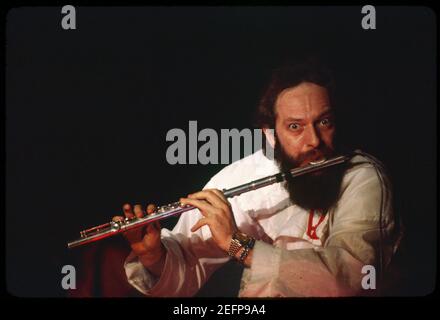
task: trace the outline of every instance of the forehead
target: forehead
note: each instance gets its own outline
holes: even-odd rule
[[[275,110],[277,115],[283,118],[287,117],[300,118],[304,118],[317,116],[330,109],[330,103],[327,89],[314,83],[304,82],[297,86],[285,89],[279,94],[275,104]]]

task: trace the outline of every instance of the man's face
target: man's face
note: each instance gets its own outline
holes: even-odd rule
[[[323,87],[309,82],[304,82],[295,87],[286,89],[281,92],[278,97],[275,104],[276,121],[275,125],[276,141],[277,147],[281,148],[295,166],[303,166],[309,164],[310,161],[315,161],[330,157],[333,153],[334,149],[333,140],[335,131],[333,115],[331,108],[327,90]]]
[[[275,131],[275,158],[282,172],[289,171],[294,168],[307,165],[312,161],[316,161],[331,157],[335,151],[333,141],[335,130],[332,111],[330,105],[327,90],[321,86],[310,83],[303,83],[295,87],[286,89],[280,93],[275,105],[276,118]],[[325,212],[337,201],[344,171],[342,166],[319,171],[314,173],[293,178],[287,174],[285,187],[289,193],[290,198],[293,203],[306,209],[319,209]]]

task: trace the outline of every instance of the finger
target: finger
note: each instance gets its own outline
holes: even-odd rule
[[[156,233],[160,231],[160,227],[157,222],[156,220],[155,222],[149,223],[146,227],[146,232],[149,234]]]
[[[136,217],[138,218],[142,218],[144,215],[144,213],[142,209],[142,206],[138,204],[137,203],[134,207],[134,212]]]
[[[156,209],[156,205],[154,204],[149,204],[147,207],[146,212],[147,210],[147,214],[152,214]]]
[[[218,189],[209,189],[213,192],[226,203],[228,204],[229,207],[229,202],[223,193],[223,192]]]
[[[204,216],[207,217],[209,213],[213,212],[217,208],[215,208],[210,204],[207,202],[203,200],[192,199],[186,198],[181,198],[180,201],[182,205],[191,205],[199,209]]]
[[[123,211],[126,218],[131,219],[135,216],[134,215],[131,208],[130,204],[125,204],[123,207]]]
[[[197,192],[193,194],[190,194],[188,197],[192,199],[204,200],[208,202],[215,207],[219,208],[223,208],[228,205],[224,201],[224,200],[211,190],[202,190],[204,191]]]
[[[119,222],[124,220],[124,217],[122,216],[114,216],[112,219],[113,222]]]
[[[205,218],[201,218],[201,219],[197,221],[197,222],[191,229],[192,232],[194,232],[201,228],[202,226],[207,225],[209,224],[209,220]]]
[[[147,224],[146,228],[146,232],[149,233],[153,232],[157,232],[161,230],[160,224],[158,220],[157,220]],[[157,208],[158,207],[154,204],[148,204],[146,208],[147,214],[147,215],[151,215],[154,214]]]
[[[159,221],[154,221],[156,222],[150,223],[148,224],[147,228],[147,232],[151,232],[160,231],[161,228],[160,225]],[[157,208],[158,207],[154,204],[148,204],[147,207],[146,212],[147,210],[147,215],[153,214]]]

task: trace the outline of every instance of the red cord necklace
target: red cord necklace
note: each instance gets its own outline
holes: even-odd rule
[[[308,223],[307,234],[309,237],[310,238],[314,240],[319,240],[319,238],[317,235],[316,231],[319,225],[321,224],[325,217],[324,213],[320,216],[319,220],[316,225],[313,225],[314,212],[313,208],[312,210],[310,210]]]

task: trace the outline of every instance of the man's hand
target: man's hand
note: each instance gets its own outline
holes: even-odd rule
[[[193,233],[206,224],[210,228],[214,241],[220,248],[226,252],[229,250],[230,243],[233,235],[238,229],[235,222],[231,207],[229,203],[221,191],[214,189],[208,189],[189,195],[188,198],[181,198],[180,201],[183,205],[191,205],[199,209],[203,216],[191,229]]]
[[[154,266],[163,260],[165,254],[165,250],[161,242],[160,235],[160,225],[158,221],[147,224],[147,226],[131,230],[124,233],[124,237],[128,240],[133,251],[139,258],[143,265],[155,274]],[[153,213],[156,207],[154,204],[148,204],[146,212],[143,210],[141,205],[134,205],[133,211],[130,204],[125,204],[123,207],[124,217],[130,219],[135,218],[141,218],[148,214]],[[113,217],[113,221],[120,221],[124,219],[122,215]]]

